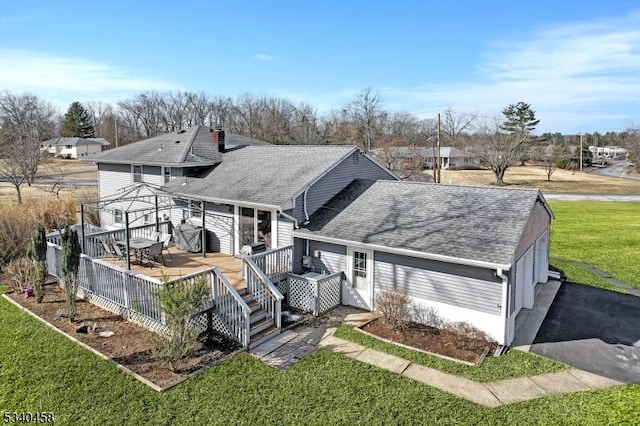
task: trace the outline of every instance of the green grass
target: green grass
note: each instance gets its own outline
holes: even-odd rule
[[[546,358],[516,350],[512,350],[500,357],[488,356],[480,367],[470,366],[391,344],[356,331],[352,326],[342,324],[334,335],[369,348],[400,357],[415,363],[480,382],[486,382],[524,376],[528,376],[564,370],[570,368],[566,365]]]
[[[585,284],[590,286],[612,291],[623,293],[627,292],[623,289],[619,288],[603,278],[566,259],[552,258],[550,260],[550,264],[555,267],[562,270],[568,278],[568,281],[575,283]]]
[[[640,203],[628,202],[556,201],[552,199],[549,203],[556,217],[551,229],[551,254],[552,258],[580,260],[606,272],[629,285],[640,289],[640,276],[637,272],[636,261],[640,256]],[[565,271],[571,281],[599,287],[605,286],[600,278],[588,272],[583,273],[581,268],[574,266]],[[552,264],[556,265],[555,259]]]
[[[640,397],[640,385],[551,397],[493,409],[480,406],[403,377],[321,349],[284,372],[267,367],[246,353],[238,355],[164,393],[154,391],[20,311],[4,300],[0,300],[0,411],[53,411],[57,425],[84,424],[152,424],[156,425],[227,424],[305,424],[310,425],[343,424],[522,424],[530,425],[567,424],[633,424],[637,419],[637,402]]]

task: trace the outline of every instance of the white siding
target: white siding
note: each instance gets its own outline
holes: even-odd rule
[[[278,248],[288,246],[293,244],[293,235],[294,226],[293,222],[286,218],[280,215],[277,220],[277,244]]]
[[[501,280],[495,277],[492,271],[461,265],[456,265],[385,253],[376,252],[374,257],[375,261],[374,284],[375,289],[392,289],[405,291],[411,296],[422,299],[495,315],[500,315],[502,303],[502,285]]]
[[[233,212],[226,211],[225,206],[216,206],[210,203],[205,203],[206,210],[205,223],[207,230],[207,250],[232,255],[234,254],[233,249]]]

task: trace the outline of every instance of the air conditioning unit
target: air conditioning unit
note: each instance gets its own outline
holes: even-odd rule
[[[252,244],[248,245],[244,245],[239,252],[243,255],[251,255],[263,252],[267,250],[266,244],[263,242],[260,242]]]

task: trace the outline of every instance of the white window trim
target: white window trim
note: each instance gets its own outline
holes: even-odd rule
[[[120,209],[114,209],[113,214],[113,223],[117,225],[122,225],[124,222],[124,214],[122,210]],[[120,217],[118,221],[118,212]]]
[[[162,169],[162,181],[164,185],[172,180],[173,180],[173,172],[171,167],[167,167],[163,166]],[[168,178],[169,176],[169,180],[167,182],[166,177],[166,175],[165,174],[167,170],[169,173]]]

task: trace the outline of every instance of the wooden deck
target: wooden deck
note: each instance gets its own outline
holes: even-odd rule
[[[175,278],[212,267],[218,268],[232,285],[238,290],[246,288],[246,283],[242,276],[242,261],[235,257],[229,255],[218,253],[207,253],[205,258],[199,253],[193,253],[180,250],[174,247],[169,248],[171,256],[165,251],[163,251],[165,266],[160,263],[153,263],[151,268],[144,262],[142,266],[136,263],[134,257],[132,257],[131,270],[137,273],[156,278],[160,280],[163,274]],[[110,258],[104,260],[126,269],[126,261]]]

